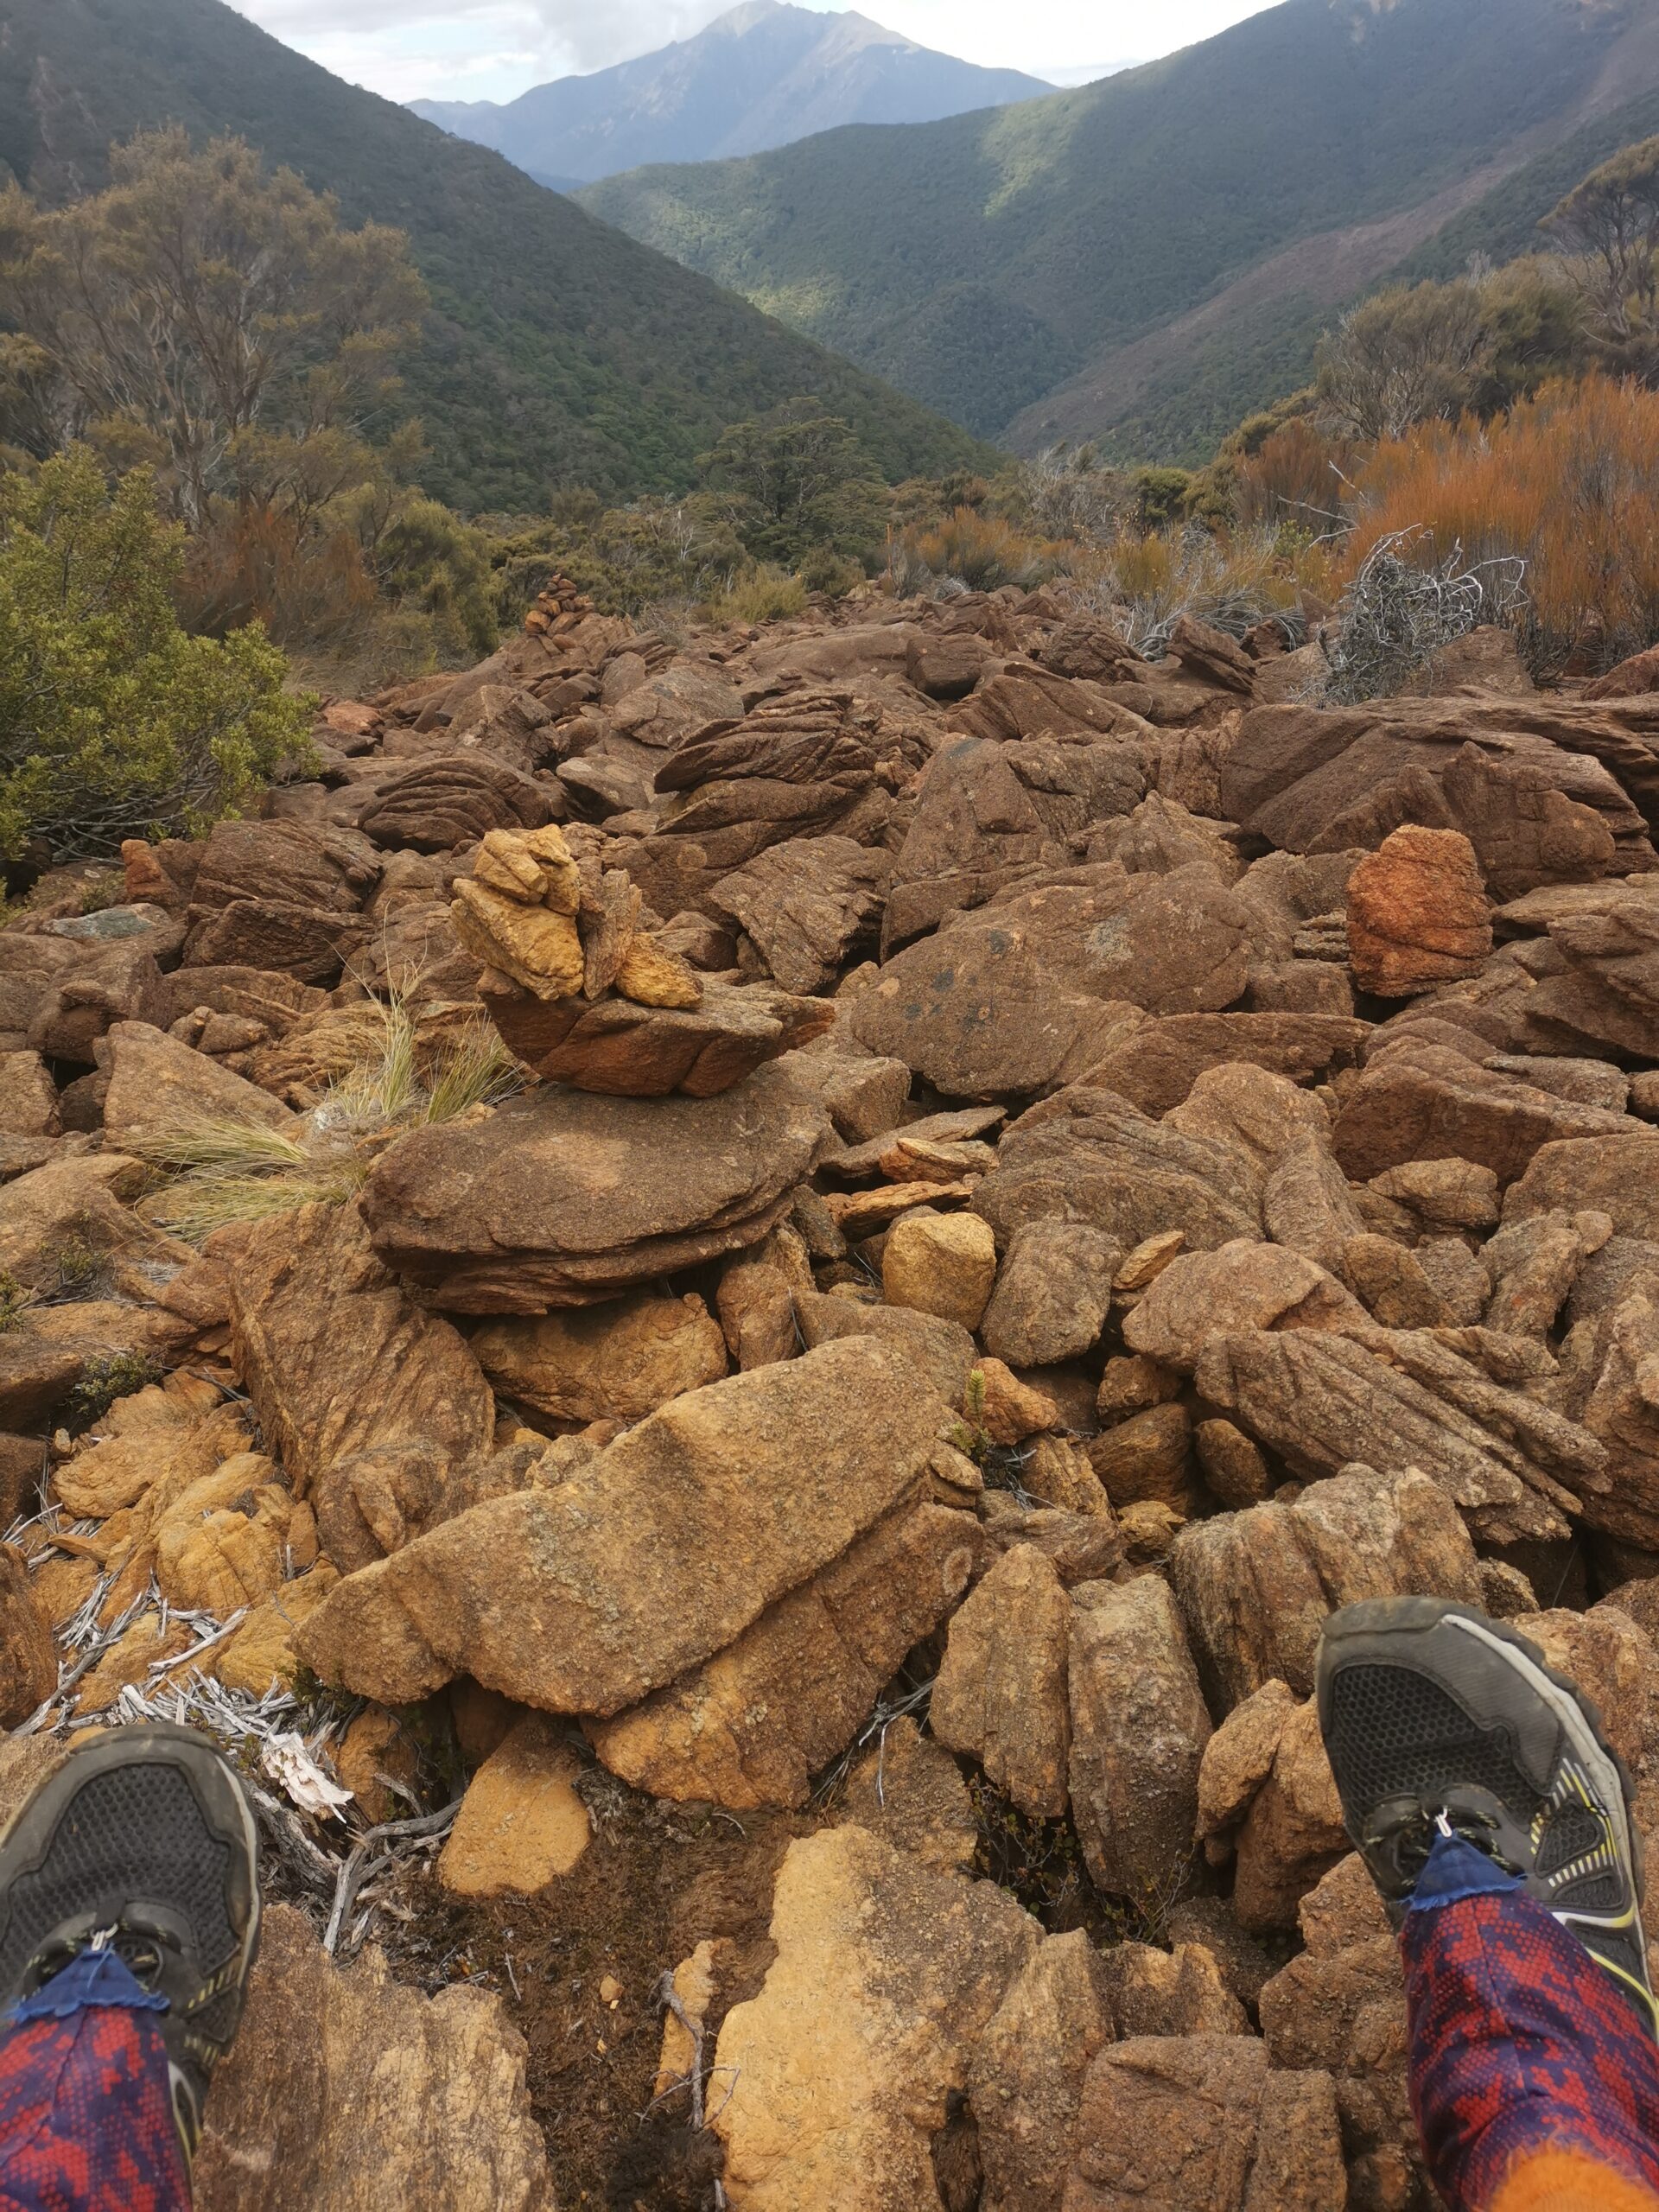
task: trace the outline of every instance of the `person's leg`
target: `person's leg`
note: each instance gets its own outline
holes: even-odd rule
[[[212,1745],[187,1731],[160,1726],[112,1731],[71,1755],[23,1808],[0,1846],[0,2212],[187,2212],[189,2169],[212,2070],[235,2036],[259,1931],[256,1833],[245,1795]]]
[[[1659,2212],[1659,2027],[1641,1926],[1639,1849],[1629,1820],[1629,1783],[1588,1702],[1522,1637],[1469,1608],[1416,1598],[1352,1606],[1327,1623],[1319,1662],[1319,1714],[1348,1827],[1400,1929],[1410,2020],[1412,2098],[1431,2178],[1453,2212]]]

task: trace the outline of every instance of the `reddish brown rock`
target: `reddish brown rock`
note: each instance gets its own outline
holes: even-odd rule
[[[1460,832],[1410,827],[1397,829],[1356,870],[1348,885],[1348,938],[1356,980],[1361,988],[1385,997],[1405,997],[1477,972],[1492,949],[1490,907],[1472,848]]]

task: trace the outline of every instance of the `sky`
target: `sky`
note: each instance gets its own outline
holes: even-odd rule
[[[393,99],[506,99],[559,75],[601,69],[696,33],[733,4],[733,0],[232,0],[243,14],[332,71]],[[924,44],[978,63],[1076,80],[1084,69],[1154,57],[1207,37],[1258,11],[1268,0],[1028,0],[1011,10],[1005,0],[862,0],[861,12]],[[849,0],[800,0],[822,12],[839,12]]]

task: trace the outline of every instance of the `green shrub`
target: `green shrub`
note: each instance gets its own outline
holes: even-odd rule
[[[247,804],[283,759],[303,752],[311,703],[283,693],[287,661],[259,630],[245,629],[219,642],[186,635],[169,594],[182,562],[182,533],[161,520],[149,475],[135,471],[110,493],[91,454],[78,448],[46,462],[35,475],[0,479],[0,855],[15,860],[34,845],[57,860],[114,852],[125,836],[193,834]]]
[[[800,566],[799,579],[805,590],[836,600],[844,599],[865,580],[865,573],[860,563],[836,553],[833,548],[823,546],[810,551]]]

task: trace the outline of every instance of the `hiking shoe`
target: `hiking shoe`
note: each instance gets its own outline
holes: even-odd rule
[[[175,2117],[188,2161],[195,2152],[204,2097],[216,2063],[235,2038],[260,1927],[257,1835],[251,1805],[232,1771],[207,1738],[181,1727],[156,1725],[114,1728],[70,1755],[26,1803],[0,1843],[0,2012],[31,1996],[88,1950],[113,1950],[146,1991],[168,2001],[156,2017],[168,2055]]]
[[[1438,1835],[1459,1835],[1515,1877],[1611,1974],[1656,2037],[1659,2024],[1641,1921],[1641,1847],[1628,1816],[1632,1787],[1623,1763],[1607,1743],[1596,1707],[1528,1639],[1471,1607],[1427,1597],[1358,1603],[1326,1621],[1317,1669],[1319,1719],[1350,1834],[1399,1925]]]

